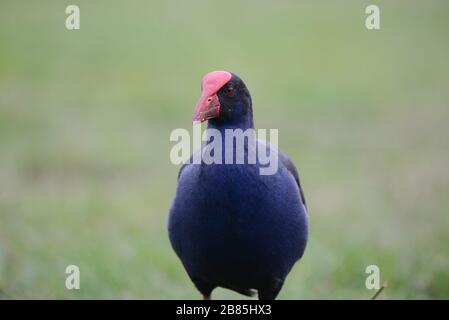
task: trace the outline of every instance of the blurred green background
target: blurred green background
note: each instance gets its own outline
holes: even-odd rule
[[[169,162],[169,133],[176,128],[191,128],[191,114],[199,96],[201,76],[211,70],[229,70],[243,77],[253,96],[256,127],[279,128],[279,145],[298,165],[310,210],[311,238],[303,260],[293,268],[279,299],[368,299],[375,293],[365,288],[365,266],[372,264],[380,266],[382,282],[388,281],[388,287],[379,298],[449,298],[449,1],[443,1],[168,1],[0,1],[0,298],[79,298],[200,299],[171,248],[166,230],[167,212],[175,191],[178,168]],[[365,6],[376,3],[381,8],[381,31],[370,31],[365,28]],[[65,27],[65,7],[70,4],[80,5],[82,29],[68,32]],[[81,268],[81,289],[70,291],[65,288],[65,267],[73,263]],[[242,298],[242,296],[220,288],[214,292],[214,298]]]

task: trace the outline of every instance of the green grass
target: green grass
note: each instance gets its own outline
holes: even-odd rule
[[[319,2],[282,1],[276,4],[265,1],[191,1],[184,3],[169,1],[79,1],[82,29],[68,32],[64,26],[66,1],[17,2],[4,0],[0,5],[0,298],[103,298],[194,299],[199,298],[169,244],[166,228],[167,213],[176,185],[177,167],[169,162],[169,131],[180,127],[189,128],[192,111],[200,93],[200,79],[205,72],[218,69],[230,70],[242,76],[252,92],[257,126],[261,128],[279,128],[279,143],[300,169],[310,211],[311,237],[304,259],[293,268],[279,299],[343,298],[368,300],[375,292],[365,289],[365,266],[377,263],[388,286],[378,298],[449,298],[449,124],[448,1],[375,1],[381,8],[381,31],[367,31],[364,26],[364,9],[369,1]],[[75,264],[81,268],[81,291],[65,290],[65,266]],[[241,298],[237,294],[218,289],[215,298]]]

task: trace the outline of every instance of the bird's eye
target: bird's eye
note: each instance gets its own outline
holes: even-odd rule
[[[232,87],[227,87],[225,91],[226,95],[228,96],[232,96],[234,92],[234,88]]]

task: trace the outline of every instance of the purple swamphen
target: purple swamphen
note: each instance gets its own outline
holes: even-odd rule
[[[264,146],[277,155],[278,165],[274,174],[262,175],[259,170],[262,165],[258,158],[255,163],[225,164],[200,162],[196,164],[191,161],[181,167],[178,177],[177,191],[169,213],[168,230],[171,243],[193,283],[205,299],[210,299],[212,291],[217,287],[227,288],[248,296],[257,291],[260,300],[275,299],[282,287],[285,279],[293,266],[303,255],[308,237],[308,222],[306,206],[297,171],[290,159],[273,145],[257,140],[257,148]],[[245,130],[254,128],[251,96],[244,82],[235,74],[223,71],[214,71],[204,76],[202,83],[202,95],[195,109],[193,121],[208,121],[208,129],[214,129],[222,134],[220,139],[225,139],[227,129],[240,129]],[[245,144],[244,153],[248,153],[248,144]],[[235,152],[236,147],[233,142],[231,151]],[[224,149],[226,145],[224,140],[221,145]],[[203,146],[211,142],[207,141]]]

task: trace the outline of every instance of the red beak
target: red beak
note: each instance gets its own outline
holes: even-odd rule
[[[217,94],[210,96],[203,94],[200,99],[196,106],[193,117],[192,122],[198,121],[202,122],[209,119],[214,118],[219,116],[220,107],[220,103]]]
[[[193,116],[192,120],[193,122],[200,121],[202,122],[206,120],[218,117],[220,112],[220,102],[217,93],[232,77],[231,73],[224,71],[215,71],[207,74],[203,77],[202,84],[202,94],[196,106]]]

